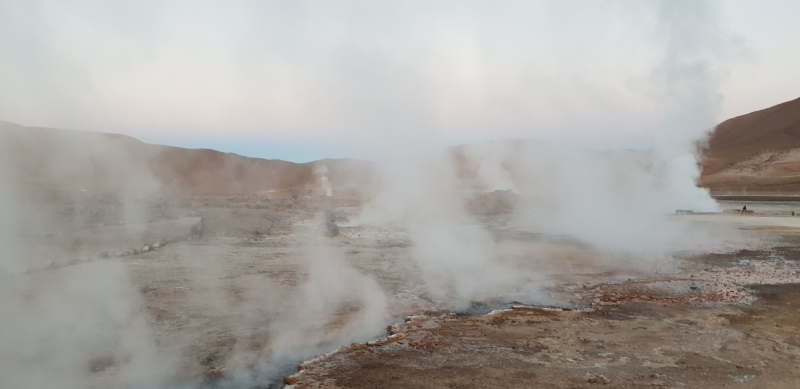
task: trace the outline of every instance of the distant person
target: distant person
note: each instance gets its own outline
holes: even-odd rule
[[[747,209],[746,204],[744,207],[743,205],[742,212],[745,212]]]

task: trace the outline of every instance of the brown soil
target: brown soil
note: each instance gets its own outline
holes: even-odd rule
[[[435,319],[418,318],[392,328],[398,334],[373,346],[362,343],[307,366],[307,372],[297,377],[298,387],[332,383],[343,387],[568,387],[603,384],[633,387],[663,381],[665,385],[738,384],[780,387],[785,379],[797,379],[795,365],[798,308],[792,302],[797,290],[785,285],[786,295],[756,288],[762,301],[743,285],[763,283],[784,285],[800,281],[798,218],[787,217],[782,205],[750,204],[760,216],[716,215],[685,215],[699,222],[735,226],[762,242],[752,251],[683,258],[680,273],[653,273],[651,269],[631,269],[629,261],[615,264],[585,245],[563,237],[492,229],[504,212],[487,212],[481,219],[494,236],[497,251],[511,264],[546,272],[555,283],[549,291],[556,300],[586,309],[555,311],[526,307],[487,316],[450,315]],[[419,314],[441,314],[453,308],[426,295],[418,266],[411,259],[413,247],[407,232],[401,228],[348,226],[348,217],[357,214],[365,198],[345,191],[330,198],[309,192],[280,191],[246,196],[202,196],[171,198],[144,198],[136,203],[140,220],[126,221],[116,199],[90,195],[27,203],[31,227],[21,232],[29,246],[43,251],[67,253],[62,257],[32,254],[27,264],[33,271],[15,277],[42,291],[71,275],[94,277],[103,262],[121,266],[128,275],[160,352],[175,356],[174,377],[188,382],[224,380],[233,373],[247,370],[270,357],[275,339],[270,325],[298,305],[309,273],[307,262],[314,239],[322,239],[354,269],[373,278],[388,298],[389,312],[394,317]],[[340,345],[339,331],[358,315],[361,305],[347,302],[333,308],[318,332],[306,336],[328,353]],[[111,387],[124,358],[111,353],[91,356],[85,365],[93,387]],[[341,227],[339,236],[320,238],[317,229],[325,212]],[[46,229],[36,223],[36,216],[46,215]],[[312,355],[299,355],[293,364]]]
[[[521,306],[483,316],[447,315],[435,318],[414,317],[390,328],[391,336],[374,342],[351,345],[332,355],[300,366],[301,373],[286,380],[297,388],[316,387],[331,388],[569,388],[603,386],[623,388],[656,387],[716,387],[795,388],[800,377],[800,284],[750,287],[759,300],[751,305],[690,304],[668,300],[637,302],[594,303],[590,308],[575,310],[548,309]]]

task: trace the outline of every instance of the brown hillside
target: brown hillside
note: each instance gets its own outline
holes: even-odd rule
[[[800,192],[800,98],[762,110],[730,119],[718,125],[709,140],[709,144],[702,161],[703,173],[698,183],[719,194],[730,192],[750,192],[793,193]]]
[[[725,121],[718,125],[710,138],[708,148],[705,153],[704,174],[713,174],[735,163],[743,161],[764,151],[782,151],[800,148],[800,98],[768,108],[733,118]]]
[[[13,177],[1,177],[5,182],[17,183],[20,189],[36,189],[40,192],[80,191],[124,193],[136,196],[157,192],[172,195],[223,194],[243,194],[319,186],[315,168],[323,163],[328,167],[328,178],[332,185],[338,186],[369,180],[372,173],[372,162],[345,160],[324,160],[301,164],[279,160],[260,159],[206,149],[185,149],[176,147],[148,144],[124,135],[44,128],[27,127],[0,121],[0,162],[9,167],[4,174],[13,174]]]

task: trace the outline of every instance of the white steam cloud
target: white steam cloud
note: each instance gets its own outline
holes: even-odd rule
[[[148,388],[165,384],[174,374],[173,357],[158,349],[149,328],[149,318],[143,310],[143,300],[123,264],[115,261],[84,262],[55,272],[24,273],[50,261],[63,261],[97,254],[59,248],[55,237],[86,225],[85,220],[59,216],[70,209],[50,209],[43,205],[52,194],[37,188],[41,180],[57,181],[68,187],[82,184],[70,181],[78,169],[91,169],[93,163],[103,163],[107,172],[126,173],[129,195],[119,197],[123,209],[119,212],[123,222],[138,221],[142,211],[132,197],[152,189],[153,182],[142,166],[132,162],[119,143],[69,137],[65,134],[54,134],[55,144],[20,144],[12,129],[0,133],[0,231],[0,311],[4,314],[0,324],[0,387],[17,388],[59,387],[64,388],[111,387]],[[90,378],[92,373],[112,367],[116,372],[97,381]],[[75,153],[87,156],[86,160],[77,163],[66,156]],[[97,181],[105,184],[122,176],[111,176]],[[141,232],[134,228],[128,232],[133,235]],[[81,193],[76,187],[70,193]],[[43,150],[46,156],[36,155]]]
[[[675,251],[718,248],[724,241],[723,233],[699,227],[671,218],[676,209],[689,209],[700,212],[719,211],[718,207],[706,189],[698,188],[695,182],[699,176],[697,153],[712,126],[721,102],[720,83],[726,41],[717,24],[718,13],[709,1],[665,1],[660,3],[657,29],[664,46],[662,63],[653,71],[652,88],[657,91],[663,116],[656,148],[649,151],[590,151],[557,147],[534,141],[507,141],[453,148],[449,152],[417,160],[403,160],[384,164],[382,170],[382,190],[366,208],[359,222],[370,224],[393,224],[408,227],[414,243],[414,257],[424,271],[429,289],[438,296],[461,302],[518,292],[515,287],[535,288],[539,282],[536,269],[526,272],[505,268],[503,255],[495,249],[490,232],[479,225],[465,210],[466,190],[511,190],[521,196],[509,225],[519,229],[574,238],[602,251],[613,253],[622,261],[645,262],[667,258]],[[527,299],[531,302],[542,295],[533,293]]]
[[[322,190],[325,196],[329,197],[333,195],[331,184],[328,177],[329,170],[326,164],[322,164],[318,165],[314,168],[314,172],[316,176]]]

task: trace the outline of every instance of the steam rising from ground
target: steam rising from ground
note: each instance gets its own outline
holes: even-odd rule
[[[390,316],[387,310],[387,298],[375,279],[358,271],[345,261],[343,252],[327,244],[322,236],[310,236],[311,242],[305,249],[304,261],[308,274],[295,296],[290,298],[290,306],[285,310],[269,325],[271,339],[268,349],[264,351],[265,357],[250,370],[233,371],[217,386],[239,388],[259,387],[269,383],[280,382],[287,373],[293,371],[298,361],[320,354],[329,352],[339,346],[380,336]]]
[[[99,263],[71,269],[56,275],[45,275],[34,279],[16,278],[3,281],[0,303],[5,316],[0,324],[0,360],[2,364],[2,387],[39,388],[45,387],[76,388],[118,386],[120,381],[133,388],[147,388],[159,385],[174,374],[171,361],[158,351],[152,340],[147,317],[141,310],[142,302],[137,290],[131,283],[125,268],[120,263]],[[113,365],[119,366],[118,377],[109,377],[93,383],[89,376],[90,371],[103,370]]]
[[[558,259],[500,249],[496,233],[515,230],[569,238],[607,254],[596,257],[598,262],[611,260],[607,266],[638,266],[666,259],[677,249],[706,249],[721,241],[711,233],[669,218],[676,208],[711,210],[716,206],[705,191],[695,188],[692,175],[697,172],[693,159],[663,159],[658,151],[623,151],[601,152],[561,148],[534,141],[505,141],[450,149],[430,155],[380,165],[378,191],[352,224],[376,225],[389,230],[405,231],[412,244],[409,252],[424,284],[423,295],[453,309],[464,309],[473,301],[498,300],[542,304],[559,304],[543,291],[549,272],[539,267]],[[0,308],[14,318],[0,322],[0,369],[3,386],[20,387],[86,387],[92,379],[107,387],[153,387],[176,385],[177,357],[156,347],[142,297],[122,262],[114,260],[85,263],[56,271],[22,275],[28,265],[46,260],[32,246],[56,225],[57,219],[36,207],[35,194],[20,176],[16,163],[21,156],[4,145],[2,177],[9,184],[2,189],[2,242],[12,256],[3,256]],[[249,387],[279,379],[295,361],[355,341],[363,341],[379,336],[391,318],[391,299],[371,275],[363,274],[346,261],[343,253],[313,229],[301,230],[307,275],[287,307],[269,325],[270,340],[254,370],[229,372],[221,386]],[[122,223],[134,234],[145,211],[136,196],[146,196],[157,183],[144,165],[113,141],[73,142],[65,137],[60,147],[81,149],[95,163],[102,163],[111,178],[124,176],[126,169],[134,169],[125,186],[133,194],[119,194]],[[468,211],[467,204],[476,193],[511,190],[519,197],[510,214],[493,216],[487,220]],[[212,266],[192,276],[209,290],[192,301],[205,304],[226,304],[225,289],[218,281],[220,272]],[[45,172],[70,171],[84,166],[56,156],[37,167]],[[254,300],[265,303],[282,298],[275,284],[243,292],[261,297]],[[231,325],[242,330],[267,323],[250,322]],[[59,228],[78,228],[83,222],[74,219]],[[319,167],[315,172],[319,182],[329,173]],[[309,223],[314,227],[324,220],[321,214]]]
[[[123,264],[116,262],[96,262],[68,268],[60,272],[24,275],[23,271],[31,266],[64,254],[37,250],[37,241],[56,228],[73,229],[82,224],[80,220],[60,221],[47,212],[42,212],[35,204],[48,194],[30,190],[29,182],[44,179],[59,180],[92,163],[103,161],[109,172],[119,169],[125,170],[130,188],[127,194],[139,195],[153,183],[137,169],[142,165],[131,164],[126,153],[111,142],[84,142],[66,137],[49,154],[49,159],[34,161],[41,174],[35,177],[22,177],[26,149],[16,149],[12,138],[0,137],[0,222],[0,244],[3,248],[0,264],[0,312],[4,313],[0,325],[0,387],[27,388],[57,387],[64,388],[117,387],[148,388],[161,383],[173,374],[171,358],[158,350],[151,336],[147,316],[142,310],[142,299]],[[122,217],[124,221],[138,220],[141,210],[130,196],[120,196],[123,203]],[[117,367],[115,376],[101,378],[99,382],[91,381],[88,374],[93,370],[103,370],[112,365]],[[60,152],[75,149],[88,157],[79,163],[61,158]]]
[[[329,170],[326,164],[317,165],[314,170],[315,175],[317,179],[324,194],[329,197],[332,196],[332,189],[330,181],[328,177]]]
[[[308,270],[308,277],[301,287],[299,299],[270,326],[272,338],[267,358],[253,371],[235,373],[225,385],[236,387],[248,387],[261,385],[272,380],[280,381],[287,365],[291,370],[298,361],[312,356],[329,352],[337,347],[355,342],[361,342],[381,336],[386,323],[390,318],[387,308],[388,300],[382,289],[373,278],[360,272],[345,262],[343,253],[319,239],[312,245],[305,259]]]
[[[546,283],[542,273],[535,266],[522,270],[509,264],[509,259],[497,249],[492,230],[467,211],[466,202],[473,193],[512,190],[519,198],[512,214],[504,216],[501,228],[570,238],[616,257],[611,266],[642,266],[669,258],[671,253],[682,250],[714,249],[725,241],[725,235],[698,227],[672,217],[676,209],[691,209],[697,211],[717,211],[717,206],[705,190],[695,187],[693,176],[697,171],[695,159],[685,160],[681,157],[665,160],[658,151],[619,151],[601,152],[561,148],[530,141],[504,141],[485,144],[459,147],[417,160],[396,161],[382,166],[382,190],[366,208],[356,223],[401,226],[408,229],[413,242],[414,258],[422,270],[430,293],[461,306],[471,301],[497,298],[537,303],[548,301],[547,296],[536,290]],[[548,258],[532,258],[528,261],[547,261]]]
[[[541,288],[547,284],[547,273],[536,266],[551,259],[525,256],[522,264],[497,248],[496,231],[517,230],[572,239],[614,259],[609,266],[633,266],[665,260],[676,250],[713,249],[726,237],[669,217],[677,209],[716,211],[718,205],[694,183],[698,175],[695,143],[709,129],[719,102],[719,84],[712,65],[718,59],[716,29],[704,27],[714,20],[706,2],[664,1],[661,23],[667,48],[662,66],[654,74],[655,89],[664,92],[663,138],[654,151],[590,151],[562,148],[531,141],[507,141],[453,148],[440,153],[381,164],[379,190],[353,224],[374,225],[407,231],[412,243],[411,253],[430,297],[458,309],[475,300],[504,299],[535,303],[555,303]],[[153,343],[140,295],[120,262],[89,263],[52,274],[22,276],[26,263],[38,260],[19,233],[26,222],[34,233],[47,230],[47,215],[41,215],[41,224],[29,225],[39,217],[20,200],[27,194],[11,184],[0,187],[0,242],[4,247],[0,273],[0,378],[0,387],[85,387],[92,364],[104,364],[113,359],[120,372],[108,386],[151,387],[169,383],[174,365]],[[271,377],[281,363],[379,335],[390,318],[386,294],[372,277],[361,273],[345,262],[343,254],[316,236],[305,249],[308,276],[300,288],[299,298],[270,327],[272,338],[265,359],[255,373],[232,373],[227,383],[234,386],[256,385],[260,378]],[[134,199],[156,190],[148,169],[110,143],[92,145],[65,142],[57,147],[86,147],[86,155],[94,155],[103,166],[111,165],[131,181],[120,197],[126,220],[135,220],[141,212]],[[511,189],[519,198],[510,215],[499,217],[500,224],[488,229],[484,220],[468,212],[465,205],[474,193]],[[54,179],[76,167],[56,158],[41,163],[40,178]],[[4,183],[22,182],[13,160],[0,160],[0,179]],[[314,172],[326,197],[333,194],[326,164],[319,165]],[[16,155],[18,150],[0,149],[1,158]]]
[[[720,210],[707,191],[695,185],[700,174],[696,155],[713,123],[721,103],[720,82],[727,42],[719,28],[714,5],[708,2],[666,1],[660,3],[658,32],[665,46],[662,62],[652,73],[652,89],[660,98],[663,117],[657,147],[650,151],[616,151],[602,152],[568,149],[527,141],[508,141],[449,149],[449,155],[430,156],[420,161],[405,160],[387,163],[383,168],[383,190],[364,212],[361,223],[391,223],[406,226],[414,239],[415,258],[426,273],[428,286],[439,295],[461,301],[500,294],[502,290],[536,276],[504,268],[489,233],[477,226],[474,220],[464,212],[464,190],[511,190],[523,196],[510,225],[535,232],[564,235],[625,257],[636,256],[635,262],[666,258],[674,251],[716,247],[724,241],[724,236],[668,218],[677,208],[704,212]]]
[[[319,351],[319,344],[341,343],[348,343],[364,337],[364,332],[372,332],[373,336],[378,335],[388,317],[386,296],[374,279],[361,273],[345,262],[343,253],[321,242],[308,253],[307,261],[309,273],[308,278],[301,288],[300,304],[285,314],[270,327],[277,336],[271,346],[272,354],[277,357],[308,355],[308,350]],[[351,314],[337,316],[343,305],[347,305]]]

